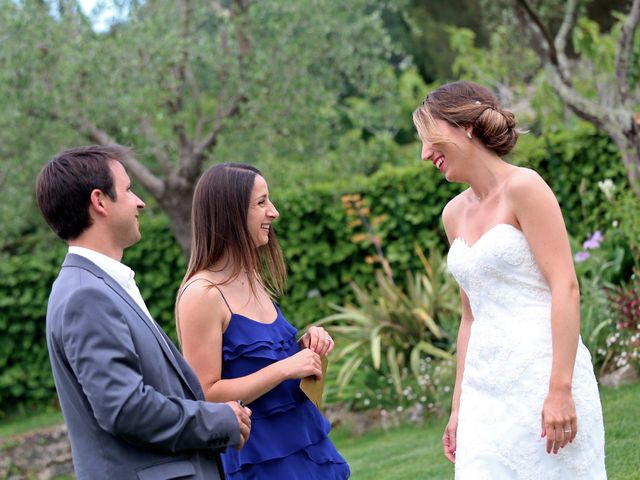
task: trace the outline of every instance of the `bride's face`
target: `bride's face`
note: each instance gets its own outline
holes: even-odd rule
[[[444,120],[438,119],[434,119],[438,132],[438,138],[431,142],[426,138],[422,138],[422,148],[421,157],[423,161],[431,161],[449,182],[462,181],[469,155],[468,149],[471,142],[467,135],[467,129],[453,125]]]

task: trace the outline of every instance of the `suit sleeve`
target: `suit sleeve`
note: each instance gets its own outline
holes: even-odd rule
[[[237,445],[240,439],[239,424],[231,408],[227,405],[187,399],[162,394],[144,381],[140,359],[135,349],[130,329],[119,306],[99,288],[84,288],[76,290],[69,296],[60,314],[64,316],[61,338],[63,349],[100,427],[112,434],[131,442],[173,452],[196,449],[222,449],[229,445]]]

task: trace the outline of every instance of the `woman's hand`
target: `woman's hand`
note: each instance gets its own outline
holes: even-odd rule
[[[319,380],[322,376],[322,369],[320,356],[312,350],[307,348],[304,348],[299,352],[285,359],[280,361],[284,369],[284,374],[287,379],[301,379],[310,376],[316,376]]]
[[[452,412],[449,419],[448,423],[444,431],[442,439],[443,444],[444,454],[451,463],[455,463],[455,457],[457,437],[458,416],[458,412]]]
[[[542,411],[541,420],[542,428],[541,437],[547,437],[546,449],[547,453],[552,453],[557,454],[558,450],[574,440],[577,433],[577,422],[576,411],[570,388],[562,390],[550,390],[544,402]]]
[[[327,356],[333,349],[335,345],[333,340],[329,334],[323,327],[311,326],[301,338],[299,343],[302,348],[307,348],[322,356]]]

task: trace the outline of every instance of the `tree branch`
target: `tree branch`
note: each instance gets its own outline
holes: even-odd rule
[[[557,69],[549,64],[544,66],[547,74],[547,80],[566,105],[579,117],[591,123],[611,136],[615,136],[616,131],[621,132],[632,121],[628,114],[624,109],[616,108],[603,108],[603,106],[589,100],[579,93],[573,88],[567,85],[559,75]]]
[[[157,177],[146,167],[132,156],[124,161],[125,167],[142,186],[151,194],[157,198],[161,198],[164,192],[164,182]],[[79,120],[67,122],[78,128],[89,140],[95,143],[103,145],[116,144],[117,142],[106,132],[97,127],[85,118],[80,117]]]
[[[578,0],[568,0],[565,7],[565,12],[563,20],[554,40],[554,47],[558,61],[558,67],[562,76],[566,81],[571,78],[566,53],[566,47],[567,39],[575,24],[577,17],[577,12]]]
[[[154,128],[152,127],[148,117],[145,116],[141,118],[139,123],[141,132],[147,141],[150,150],[158,163],[160,169],[166,178],[169,176],[172,170],[170,161],[165,149],[162,148],[162,142],[156,133]]]
[[[8,175],[8,171],[5,170],[5,171],[0,172],[0,191],[2,191],[6,178],[7,180]]]
[[[240,105],[245,99],[244,94],[237,94],[234,98],[226,110],[217,109],[213,125],[207,136],[195,147],[193,157],[202,157],[205,152],[217,144],[218,136],[226,120],[238,114],[240,109]]]
[[[223,108],[224,100],[227,96],[228,89],[221,88],[216,104],[216,110],[211,128],[205,137],[200,141],[200,130],[208,122],[201,116],[197,121],[197,135],[195,139],[195,145],[191,155],[182,155],[180,168],[187,175],[193,174],[198,171],[204,159],[205,153],[216,146],[220,132],[228,119],[235,116],[239,113],[241,104],[245,99],[242,89],[243,67],[248,56],[251,52],[252,44],[247,15],[249,4],[249,0],[232,0],[232,5],[230,9],[223,8],[218,1],[213,0],[211,4],[213,9],[218,15],[229,16],[235,27],[240,77],[240,85],[237,89],[237,93],[229,103],[227,108]],[[227,29],[221,28],[221,48],[224,58],[228,59],[231,55],[228,43]],[[230,67],[224,68],[220,76],[221,84],[227,83],[229,77],[227,72]]]
[[[544,26],[539,16],[535,13],[526,0],[513,0],[516,7],[516,14],[523,26],[529,30],[533,35],[535,40],[533,44],[534,49],[538,52],[542,59],[546,59],[551,63],[557,67],[558,61],[557,54],[555,50],[555,46],[550,34]]]
[[[620,37],[618,43],[618,48],[616,54],[616,74],[621,101],[623,104],[627,103],[629,96],[629,74],[630,60],[632,53],[633,42],[636,30],[640,21],[640,0],[634,0],[627,20],[622,26]]]
[[[181,16],[181,43],[180,58],[177,64],[172,69],[177,82],[173,89],[174,93],[174,98],[168,101],[168,105],[174,116],[179,117],[184,107],[184,95],[187,88],[187,71],[189,60],[189,43],[191,19],[193,8],[190,0],[182,0],[180,12]],[[183,122],[177,122],[172,127],[178,138],[181,149],[183,153],[189,152],[192,146],[187,134],[185,126]]]

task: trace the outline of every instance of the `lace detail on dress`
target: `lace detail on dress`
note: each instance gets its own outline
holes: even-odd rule
[[[573,392],[578,418],[578,433],[575,440],[556,455],[548,455],[545,450],[546,439],[540,438],[540,414],[547,391],[552,359],[551,326],[551,296],[549,288],[535,261],[524,234],[512,225],[500,224],[493,227],[471,246],[462,239],[456,239],[449,250],[448,263],[450,270],[469,298],[474,319],[467,350],[462,386],[456,454],[456,479],[510,478],[517,479],[606,479],[604,463],[604,431],[598,391],[588,351],[580,341],[573,378]]]

